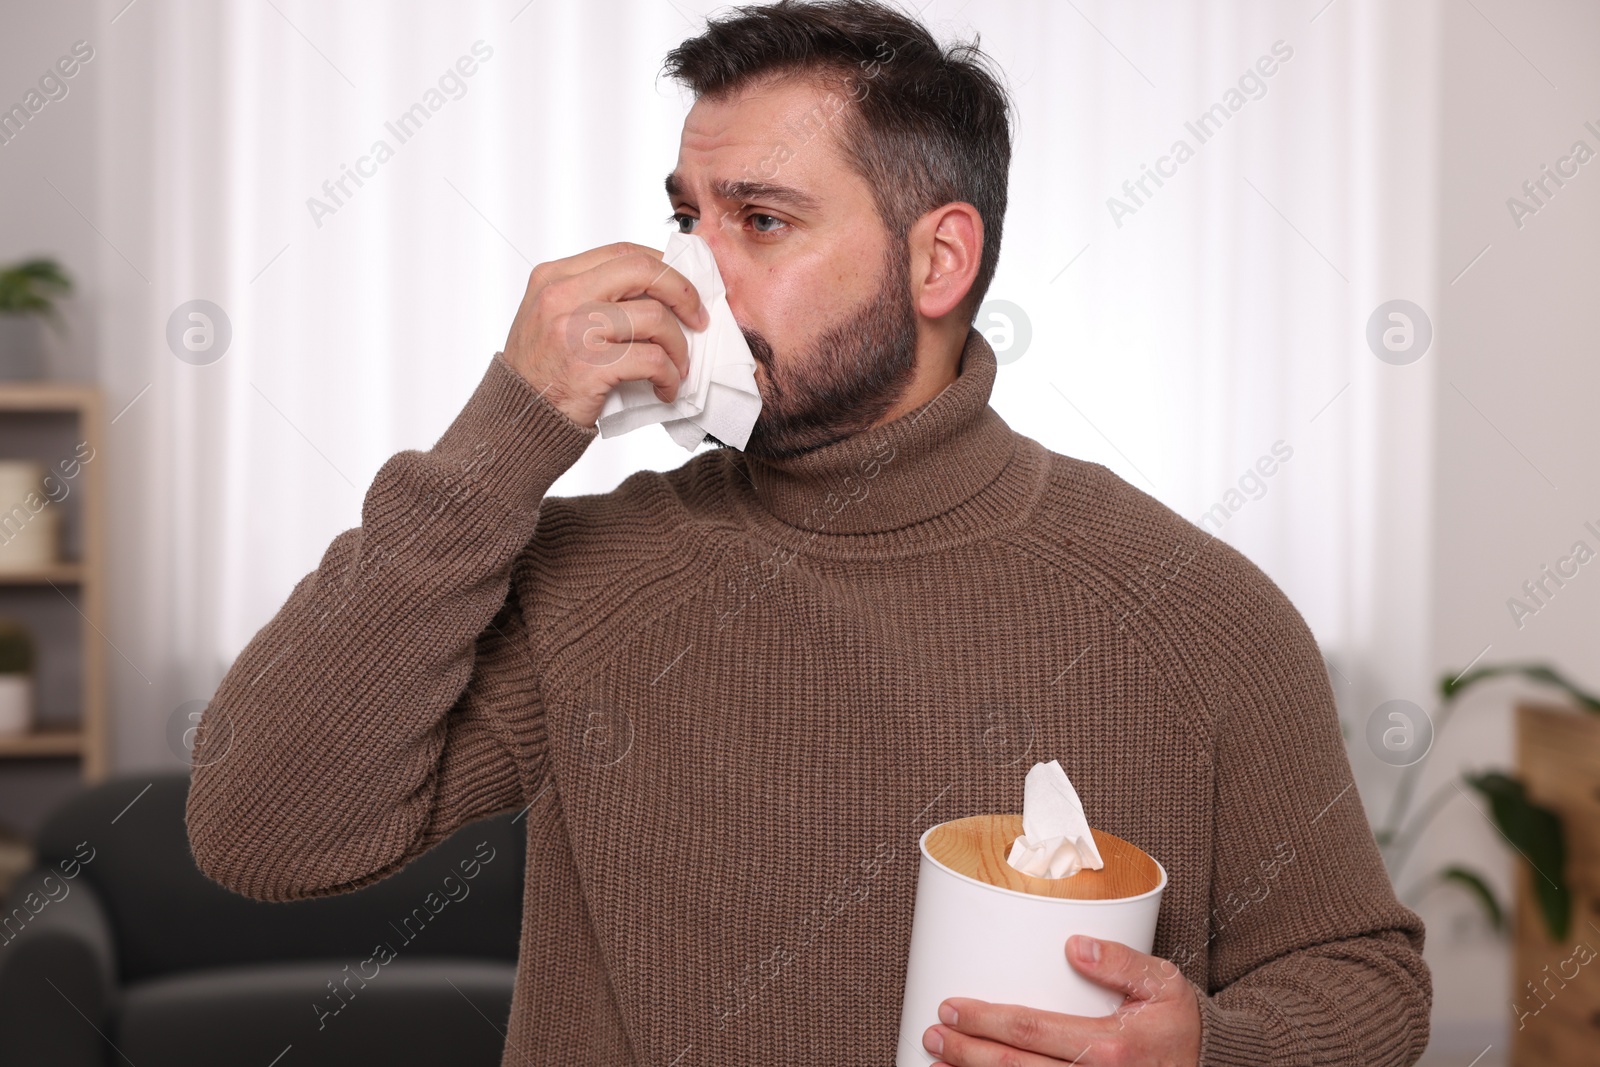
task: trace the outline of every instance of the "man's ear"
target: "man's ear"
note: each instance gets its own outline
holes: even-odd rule
[[[979,269],[983,244],[983,222],[976,208],[966,202],[952,202],[927,213],[914,224],[909,234],[913,299],[920,314],[931,319],[941,319],[959,307],[970,292]]]

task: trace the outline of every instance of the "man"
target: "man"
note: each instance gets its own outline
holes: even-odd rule
[[[922,830],[955,817],[1018,810],[1027,767],[1059,758],[1096,827],[1138,843],[1169,872],[1152,953],[1072,938],[1062,963],[1127,996],[1116,1015],[1095,1019],[953,997],[927,1025],[926,1047],[946,1064],[1412,1064],[1426,1046],[1431,990],[1419,918],[1395,900],[1351,780],[1329,684],[1313,636],[1281,592],[1250,562],[1099,466],[1055,454],[1011,430],[987,404],[997,363],[972,321],[998,260],[1010,151],[1009,105],[975,45],[944,49],[915,21],[873,2],[787,3],[733,10],[670,54],[667,70],[696,93],[667,188],[675,220],[710,244],[757,362],[764,410],[746,449],[706,449],[672,472],[636,472],[609,494],[546,498],[546,490],[590,445],[604,397],[621,380],[650,380],[670,400],[687,368],[683,326],[706,322],[697,292],[653,250],[626,244],[597,249],[535,268],[507,340],[463,410],[431,450],[399,452],[374,477],[360,527],[345,532],[240,655],[202,718],[187,813],[194,854],[208,876],[247,896],[276,901],[349,891],[389,875],[473,818],[525,809],[529,855],[520,959],[505,1064],[888,1064],[894,1057]]]

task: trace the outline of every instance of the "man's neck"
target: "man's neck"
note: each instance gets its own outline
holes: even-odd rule
[[[895,420],[922,406],[956,380],[969,326],[963,321],[956,330],[929,326],[925,321],[920,327],[916,357],[916,367],[911,380],[901,397],[873,426],[878,426]]]
[[[1021,439],[988,404],[996,372],[996,356],[981,332],[969,328],[967,345],[953,359],[960,373],[941,390],[933,388],[916,412],[865,429],[837,441],[796,456],[770,459],[730,450],[724,456],[743,476],[729,479],[747,505],[746,517],[766,535],[788,537],[796,528],[831,535],[889,533],[941,516],[946,533],[996,518],[992,510],[952,515],[962,504],[996,481],[1013,460]],[[1022,492],[1014,483],[1007,492]]]

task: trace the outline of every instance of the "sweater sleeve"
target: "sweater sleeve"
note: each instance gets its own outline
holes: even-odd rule
[[[351,891],[391,874],[468,821],[525,805],[544,770],[543,728],[529,634],[511,582],[512,564],[534,535],[540,504],[552,483],[582,455],[598,430],[574,423],[496,354],[469,401],[431,449],[400,451],[382,465],[364,498],[360,526],[341,533],[232,664],[200,718],[185,814],[191,849],[203,874],[238,893],[261,900],[280,901]]]
[[[1396,897],[1356,790],[1326,667],[1305,621],[1268,577],[1223,547],[1253,574],[1253,581],[1233,582],[1211,621],[1221,716],[1215,723],[1214,835],[1209,945],[1180,945],[1179,966],[1200,955],[1207,958],[1206,988],[1199,988],[1202,1040],[1200,1067],[1335,1064],[1350,1067],[1394,1067],[1416,1063],[1428,1042],[1432,993],[1430,972],[1423,958],[1424,926]]]

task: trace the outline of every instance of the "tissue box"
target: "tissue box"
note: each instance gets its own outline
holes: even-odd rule
[[[1040,878],[1018,871],[1005,861],[1012,842],[1022,834],[1022,814],[976,815],[936,825],[920,836],[921,859],[895,1067],[926,1067],[937,1060],[922,1047],[921,1035],[938,1021],[937,1007],[946,997],[959,996],[1086,1016],[1109,1016],[1123,1000],[1122,995],[1082,978],[1066,959],[1065,942],[1073,933],[1117,941],[1149,953],[1167,875],[1161,864],[1130,842],[1098,830],[1091,830],[1105,866],[1061,878]]]

